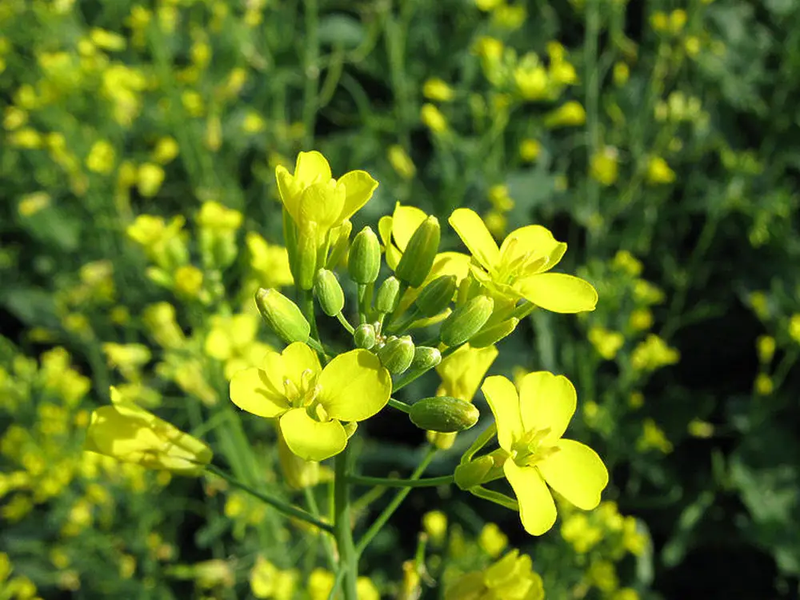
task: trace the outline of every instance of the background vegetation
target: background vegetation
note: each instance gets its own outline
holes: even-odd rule
[[[797,193],[800,168],[800,5],[794,0],[626,3],[622,0],[519,1],[153,0],[4,0],[0,6],[0,458],[0,598],[326,598],[330,582],[319,537],[216,480],[175,480],[80,452],[91,409],[108,401],[108,386],[209,441],[241,480],[300,501],[325,501],[324,485],[298,492],[281,473],[274,432],[268,423],[243,417],[227,399],[227,378],[260,358],[271,343],[251,301],[254,288],[288,284],[273,170],[304,149],[322,150],[336,173],[365,168],[381,183],[373,200],[356,216],[355,229],[391,212],[397,200],[443,218],[459,205],[478,209],[497,235],[529,222],[545,224],[570,245],[565,267],[594,283],[601,295],[597,311],[573,320],[537,311],[502,348],[492,372],[510,375],[543,368],[568,375],[579,391],[579,413],[571,430],[603,456],[613,476],[603,505],[591,514],[562,512],[555,528],[539,539],[524,535],[516,514],[447,489],[416,490],[362,562],[365,598],[403,598],[404,573],[422,572],[423,598],[441,598],[441,580],[485,566],[511,546],[531,555],[549,598],[797,598],[800,561],[798,358],[800,347],[800,247]],[[424,433],[388,412],[364,425],[366,473],[408,472],[419,460]],[[453,472],[457,451],[433,462],[431,474]],[[434,375],[406,391],[408,399],[437,383]],[[387,503],[375,492],[363,516]],[[460,247],[448,229],[442,246]]]

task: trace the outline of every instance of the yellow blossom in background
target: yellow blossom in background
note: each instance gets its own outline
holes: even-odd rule
[[[151,163],[144,163],[138,167],[137,178],[137,187],[141,195],[147,198],[153,197],[157,194],[161,187],[165,177],[165,172],[161,166]]]
[[[694,419],[687,425],[687,430],[690,435],[694,437],[706,439],[712,437],[715,431],[714,425],[708,422],[698,419]]]
[[[26,111],[16,106],[9,106],[4,109],[3,120],[3,126],[6,130],[11,131],[15,130],[25,125],[28,119],[28,115]]]
[[[416,168],[411,158],[406,152],[402,146],[395,144],[389,147],[387,151],[387,156],[390,163],[396,172],[404,179],[412,179],[416,173]]]
[[[663,158],[655,156],[650,158],[647,166],[646,179],[648,183],[655,185],[671,183],[675,181],[676,175]]]
[[[257,281],[257,287],[272,288],[278,288],[291,285],[293,281],[286,248],[268,243],[262,236],[254,232],[248,232],[245,237],[245,242],[249,256],[249,265],[252,271],[252,275]]]
[[[328,600],[335,581],[334,574],[321,568],[316,568],[310,574],[307,586],[307,591],[311,600]],[[357,596],[358,600],[380,600],[380,593],[370,579],[366,576],[362,576],[357,579],[356,586]]]
[[[759,336],[756,340],[756,345],[759,361],[763,364],[767,364],[771,362],[775,352],[776,346],[775,338],[771,336]]]
[[[497,558],[506,548],[508,544],[508,538],[495,523],[490,522],[484,525],[478,537],[478,544],[484,552],[485,552],[492,558]]]
[[[639,452],[645,452],[651,449],[655,449],[665,454],[672,452],[673,448],[672,443],[667,438],[664,432],[658,426],[652,418],[646,418],[643,424],[643,430],[641,435],[636,442],[636,447]]]
[[[789,321],[788,332],[791,338],[800,345],[800,313],[796,313],[791,316]]]
[[[86,159],[86,166],[90,171],[101,174],[108,174],[113,170],[115,163],[115,151],[113,146],[106,140],[99,140],[93,144]]]
[[[631,314],[629,320],[629,324],[631,328],[637,331],[645,331],[650,329],[653,324],[653,314],[649,309],[643,308],[635,309]]]
[[[600,356],[607,360],[612,360],[617,354],[624,343],[624,336],[620,333],[615,331],[611,331],[601,327],[593,326],[588,333],[588,339]]]
[[[375,355],[365,350],[353,350],[337,356],[322,369],[315,352],[303,343],[291,343],[282,353],[270,352],[264,360],[262,368],[248,368],[235,374],[230,385],[230,399],[241,409],[263,418],[278,418],[281,431],[291,451],[305,460],[322,461],[342,451],[347,444],[348,434],[341,422],[356,422],[364,420],[379,412],[387,403],[391,392],[391,377]]]
[[[256,366],[272,348],[268,345],[256,340],[261,318],[255,314],[243,313],[230,316],[215,315],[210,318],[211,328],[205,339],[204,350],[207,355],[224,362],[224,375],[227,380],[231,380],[236,373],[243,369]]]
[[[629,78],[630,74],[630,70],[627,64],[623,62],[618,62],[614,64],[613,71],[613,80],[615,84],[619,87],[624,86],[627,82]]]
[[[174,277],[174,292],[180,297],[188,299],[195,299],[200,297],[203,290],[204,275],[202,271],[194,265],[182,265],[175,270]]]
[[[454,97],[454,91],[446,82],[439,78],[428,78],[423,85],[423,95],[426,99],[441,102],[450,102]]]
[[[505,0],[475,0],[475,4],[480,10],[485,12],[489,12],[496,9],[504,4]]]
[[[520,158],[526,162],[533,162],[540,156],[542,148],[540,143],[534,139],[524,139],[520,144],[519,150]]]
[[[427,103],[422,106],[420,113],[420,117],[424,125],[426,125],[434,134],[441,134],[446,132],[448,128],[447,120],[435,105]]]
[[[507,212],[514,208],[514,200],[510,197],[507,185],[498,184],[490,187],[488,195],[490,202],[495,209],[500,212]]]
[[[519,393],[511,381],[501,376],[493,376],[486,379],[481,387],[495,418],[500,448],[508,454],[503,464],[503,471],[517,496],[522,524],[526,531],[533,535],[541,535],[551,528],[556,518],[556,508],[549,486],[574,505],[584,510],[591,510],[599,504],[601,493],[608,483],[608,473],[600,457],[588,446],[562,437],[576,409],[577,394],[569,379],[542,371],[528,374],[522,380]]]
[[[751,307],[758,318],[763,321],[767,320],[770,315],[770,311],[769,300],[766,294],[762,291],[755,291],[750,294],[748,299]]]
[[[47,208],[51,205],[51,196],[45,192],[41,191],[25,195],[20,200],[17,208],[19,216],[29,217]]]
[[[500,28],[512,31],[518,29],[524,24],[528,14],[525,6],[521,3],[511,5],[502,3],[494,9],[492,13],[492,24]]]
[[[618,175],[618,151],[614,148],[610,146],[605,146],[591,157],[590,162],[590,176],[604,186],[611,186],[617,181]]]
[[[249,134],[255,134],[263,132],[266,128],[266,122],[260,114],[252,110],[248,110],[243,118],[241,127],[243,131]]]
[[[93,44],[102,49],[108,51],[120,51],[125,49],[126,45],[126,41],[124,37],[116,33],[99,28],[94,28],[88,33]]]
[[[163,165],[170,163],[179,155],[179,146],[176,140],[169,136],[158,139],[151,155],[152,160],[157,163]]]
[[[123,376],[130,381],[138,381],[141,377],[141,368],[151,360],[151,353],[148,347],[142,344],[121,344],[108,342],[103,344],[102,347],[104,353],[109,367],[118,369]]]
[[[589,515],[582,513],[573,513],[564,519],[560,529],[561,534],[564,540],[568,542],[578,554],[585,554],[594,547],[602,540],[603,534],[603,530],[590,520]]]
[[[665,366],[669,366],[678,362],[680,358],[680,353],[676,349],[671,347],[660,337],[654,334],[649,334],[644,341],[640,342],[634,349],[631,354],[631,363],[634,369],[641,371],[653,371]]]
[[[754,386],[757,394],[763,396],[767,396],[773,393],[774,389],[774,384],[771,377],[766,373],[759,373],[756,377]]]
[[[431,543],[435,546],[441,546],[444,542],[447,530],[447,517],[442,511],[431,511],[424,514],[422,518],[423,529],[428,536]]]
[[[643,279],[637,279],[634,283],[633,295],[636,300],[645,304],[650,305],[659,304],[663,302],[665,297],[664,292],[659,288],[653,284]]]
[[[518,91],[520,95],[524,100],[533,101],[542,99],[548,97],[550,92],[549,87],[549,80],[547,71],[535,53],[528,53],[521,58],[514,70],[514,80]]]
[[[566,127],[582,126],[586,120],[586,113],[584,108],[578,101],[569,101],[553,111],[546,114],[544,118],[544,122],[545,126],[551,129]]]
[[[281,570],[262,556],[258,555],[249,576],[250,586],[252,592],[255,597],[260,599],[289,600],[293,598],[297,585],[298,573],[294,570]]]
[[[85,449],[89,451],[110,456],[118,460],[138,464],[151,469],[165,469],[177,474],[193,476],[202,473],[206,464],[210,462],[212,455],[210,448],[204,443],[145,410],[135,405],[123,401],[116,389],[111,387],[112,405],[99,408],[94,411],[87,433]]]
[[[627,250],[618,250],[616,253],[612,262],[612,266],[616,269],[623,271],[634,277],[636,277],[640,275],[643,269],[643,264]]]
[[[482,571],[467,573],[448,585],[444,593],[445,600],[544,600],[545,596],[542,579],[532,568],[532,561],[528,555],[519,555],[519,550],[512,550],[501,559]]]

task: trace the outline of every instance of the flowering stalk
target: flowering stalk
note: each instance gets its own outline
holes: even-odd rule
[[[345,600],[357,600],[356,584],[358,572],[358,555],[353,542],[350,512],[350,504],[348,480],[348,473],[349,467],[348,462],[349,454],[347,448],[335,458],[334,504],[334,531],[339,557],[339,568],[343,573],[343,584]]]

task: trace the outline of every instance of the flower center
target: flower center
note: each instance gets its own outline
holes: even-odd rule
[[[550,428],[546,428],[539,430],[532,430],[528,431],[519,439],[513,444],[511,455],[515,463],[520,467],[533,466],[558,451],[558,448],[549,444],[544,441],[550,432]]]
[[[316,384],[317,374],[310,369],[305,369],[301,375],[299,386],[288,377],[284,378],[284,394],[290,405],[294,408],[308,407],[316,402],[317,397],[321,391],[321,387]]]
[[[518,239],[512,239],[501,256],[494,278],[496,282],[510,285],[516,280],[525,278],[540,272],[546,267],[549,260],[549,256],[543,256],[534,251],[525,251],[521,249]]]

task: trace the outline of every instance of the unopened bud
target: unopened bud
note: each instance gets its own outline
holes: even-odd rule
[[[417,346],[415,352],[411,367],[412,370],[424,372],[439,365],[442,359],[441,353],[437,348],[425,346]]]
[[[421,313],[426,317],[432,317],[437,315],[447,308],[452,300],[457,287],[457,278],[453,275],[444,275],[435,279],[423,288],[415,302]]]
[[[398,338],[391,338],[377,353],[377,354],[385,368],[393,374],[400,374],[407,370],[413,361],[415,350],[412,338],[409,336],[405,336]]]
[[[425,280],[430,272],[439,247],[440,239],[440,226],[438,221],[435,217],[431,216],[421,223],[410,239],[395,272],[397,278],[413,287],[419,287]]]
[[[458,346],[468,341],[479,332],[489,319],[493,310],[494,302],[490,297],[481,294],[455,309],[453,313],[443,322],[440,332],[441,341],[451,347]]]
[[[366,323],[358,326],[355,330],[353,336],[356,347],[369,350],[375,345],[377,336],[374,326],[371,324]]]
[[[310,326],[297,305],[288,298],[276,290],[260,288],[256,293],[255,298],[258,309],[268,326],[286,343],[301,342],[306,342],[310,335]]]
[[[316,224],[310,223],[306,230],[300,233],[297,242],[297,265],[296,284],[303,290],[312,290],[317,269]]]
[[[382,283],[377,293],[375,301],[375,309],[380,313],[386,314],[394,311],[399,301],[399,296],[400,282],[396,277],[390,276]]]
[[[325,269],[320,269],[317,274],[314,290],[322,309],[325,314],[332,317],[338,315],[344,307],[345,300],[343,291],[335,275],[332,271]]]
[[[331,231],[331,249],[325,267],[330,270],[334,270],[342,261],[347,253],[349,246],[349,239],[352,229],[352,224],[349,220],[345,220],[339,227]]]
[[[496,343],[512,333],[520,321],[516,318],[512,318],[507,320],[486,328],[482,330],[469,340],[470,345],[474,348],[482,348],[490,346]]]
[[[358,284],[366,284],[373,283],[377,278],[380,270],[381,260],[380,244],[376,235],[370,227],[365,227],[355,237],[351,245],[348,262],[348,268],[351,279]]]
[[[480,416],[478,409],[473,404],[457,398],[444,396],[425,398],[413,404],[409,413],[410,420],[418,427],[425,430],[446,433],[452,433],[467,430],[476,424]]]

